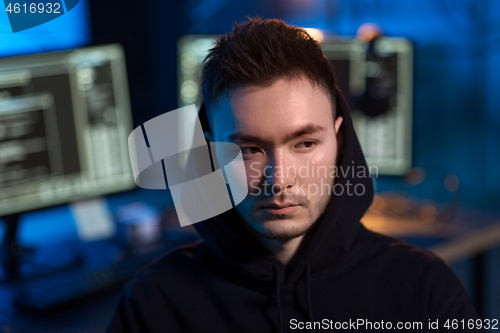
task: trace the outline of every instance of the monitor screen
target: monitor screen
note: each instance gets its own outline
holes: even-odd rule
[[[123,49],[118,45],[109,45],[62,52],[46,53],[28,56],[0,59],[0,216],[26,211],[129,189],[135,187],[128,155],[127,138],[132,129],[132,124]]]
[[[0,4],[0,31],[1,35],[0,50],[0,57],[46,52],[81,47],[87,45],[91,42],[91,36],[89,6],[88,0],[79,0],[75,6],[69,10],[64,5],[62,11],[67,10],[64,14],[53,20],[23,31],[13,33],[6,8],[7,2]]]
[[[411,168],[412,160],[412,80],[412,45],[408,40],[401,38],[380,38],[374,45],[373,50],[369,50],[369,45],[354,38],[327,37],[320,42],[323,51],[335,70],[337,83],[351,108],[354,126],[371,171],[375,170],[380,175],[403,175]],[[195,103],[199,107],[202,101],[202,94],[200,88],[202,63],[217,36],[187,35],[178,40],[178,106],[181,107]],[[385,95],[384,99],[368,98],[372,92]],[[376,106],[379,113],[375,116],[368,111],[371,105]]]
[[[404,175],[412,166],[412,113],[413,79],[412,72],[413,64],[411,43],[403,38],[389,38],[385,37],[374,41],[373,46],[354,38],[328,38],[322,41],[321,45],[325,55],[330,61],[336,73],[337,83],[344,95],[350,107],[354,126],[368,165],[380,175]]]

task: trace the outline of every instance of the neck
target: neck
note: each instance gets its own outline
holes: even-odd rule
[[[266,238],[258,233],[255,233],[261,244],[268,250],[273,254],[273,256],[286,266],[294,256],[298,250],[304,238],[304,235],[291,239],[283,240]]]
[[[282,263],[286,266],[294,256],[298,250],[304,239],[305,235],[302,235],[298,237],[284,240],[267,238],[245,223],[245,228],[251,233],[252,233],[262,246],[272,253],[274,257],[278,259]]]
[[[296,253],[299,247],[303,240],[304,235],[288,240],[278,240],[279,245],[276,252],[274,252],[274,256],[281,262],[285,265],[287,265]]]

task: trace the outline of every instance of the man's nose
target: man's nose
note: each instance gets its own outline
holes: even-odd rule
[[[287,188],[293,187],[295,180],[295,172],[294,167],[289,158],[285,154],[281,152],[277,152],[271,157],[269,162],[269,166],[271,170],[265,176],[265,184],[268,186],[272,186],[275,191],[281,191]]]

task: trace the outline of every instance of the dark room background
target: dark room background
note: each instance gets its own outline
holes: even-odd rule
[[[434,168],[456,174],[460,181],[460,199],[463,205],[471,209],[498,211],[500,207],[500,178],[497,173],[500,160],[500,101],[497,93],[500,80],[499,52],[500,42],[500,2],[463,0],[459,1],[439,0],[416,1],[378,0],[319,0],[233,1],[229,0],[155,1],[131,2],[90,0],[93,44],[120,42],[125,46],[134,120],[138,124],[164,112],[177,108],[177,67],[176,41],[182,34],[219,34],[230,30],[234,22],[241,22],[249,15],[267,18],[279,18],[297,26],[323,29],[333,34],[354,36],[359,26],[366,22],[377,23],[388,37],[407,37],[414,45],[413,165]],[[378,191],[403,190],[406,186],[400,177],[380,176],[376,183]]]

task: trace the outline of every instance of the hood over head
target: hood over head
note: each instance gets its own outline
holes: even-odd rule
[[[372,202],[374,192],[372,180],[369,174],[369,170],[353,127],[350,111],[344,98],[337,87],[333,94],[336,98],[337,114],[344,118],[340,129],[343,133],[343,142],[339,142],[338,176],[335,180],[335,184],[339,184],[344,190],[342,195],[332,194],[331,199],[324,213],[304,238],[300,247],[295,255],[286,267],[278,265],[284,271],[283,278],[284,285],[290,285],[300,279],[306,268],[314,275],[320,272],[331,272],[341,270],[353,262],[360,247],[354,244],[363,242],[359,232],[362,228],[360,220]],[[276,280],[275,266],[277,261],[269,251],[265,249],[252,233],[234,208],[209,220],[194,224],[195,228],[215,255],[221,259],[234,270],[241,272],[248,278],[253,277],[256,282],[268,283]],[[199,109],[199,118],[204,131],[210,130],[204,102]],[[354,194],[354,189],[357,184],[363,185],[357,188],[360,195]],[[346,190],[349,186],[352,195],[348,195]]]

